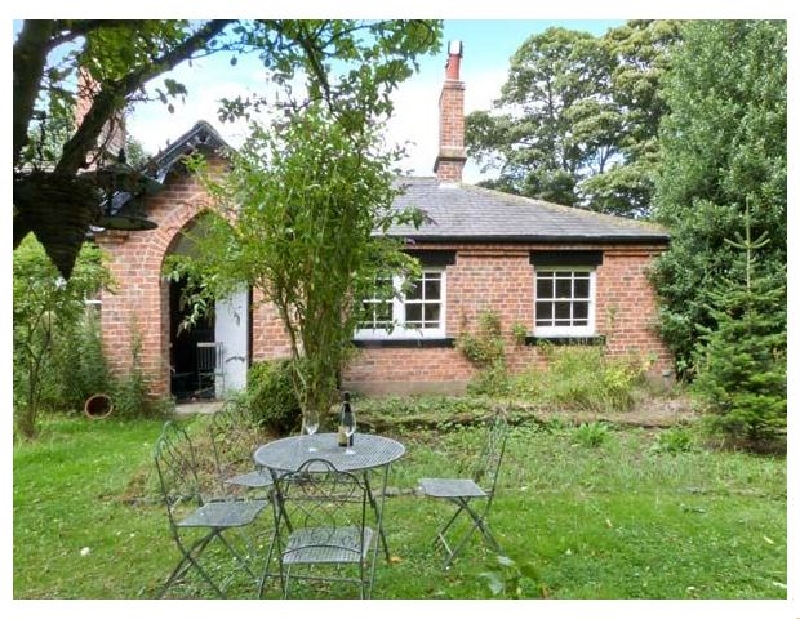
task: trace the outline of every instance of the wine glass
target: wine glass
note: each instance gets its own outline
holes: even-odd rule
[[[305,429],[311,439],[319,427],[319,413],[315,410],[307,410],[304,417]],[[308,452],[314,452],[318,450],[313,444],[309,444]]]
[[[351,445],[351,440],[356,430],[356,424],[355,413],[351,411],[348,415],[345,416],[344,423],[344,430],[347,440],[348,445],[345,451],[345,454],[352,455],[356,453],[354,449]]]

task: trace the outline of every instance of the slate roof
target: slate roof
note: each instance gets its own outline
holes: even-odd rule
[[[397,182],[405,187],[405,192],[395,200],[394,208],[416,207],[425,211],[432,221],[415,230],[412,226],[393,226],[387,234],[414,240],[434,242],[485,242],[489,243],[552,242],[593,243],[602,242],[633,243],[667,243],[670,237],[665,229],[654,224],[512,195],[463,183],[440,183],[435,177],[404,177]],[[209,123],[201,120],[154,157],[148,168],[149,175],[162,182],[169,171],[185,154],[199,147],[222,150],[231,148]]]
[[[398,209],[416,207],[424,210],[433,221],[416,229],[411,226],[393,226],[389,231],[390,236],[400,236],[419,241],[464,241],[501,243],[522,242],[561,242],[566,241],[578,243],[607,242],[633,243],[668,242],[669,236],[666,230],[657,225],[630,219],[601,214],[595,212],[512,195],[463,183],[441,183],[432,177],[409,177],[398,181],[405,186],[405,193],[397,198],[394,205]]]
[[[150,175],[160,182],[162,182],[173,165],[180,160],[183,156],[199,147],[203,147],[215,150],[231,148],[220,135],[208,122],[200,120],[189,130],[175,140],[164,150],[155,155],[147,167]]]

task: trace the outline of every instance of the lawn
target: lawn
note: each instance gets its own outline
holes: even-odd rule
[[[658,430],[612,428],[597,433],[601,438],[587,441],[587,431],[556,420],[546,424],[523,423],[512,428],[490,524],[506,553],[532,576],[514,580],[514,567],[505,567],[505,582],[517,584],[494,594],[484,573],[501,570],[496,556],[474,543],[447,573],[441,569],[441,557],[432,552],[430,540],[444,513],[441,504],[410,494],[420,476],[449,475],[466,464],[481,442],[482,428],[452,426],[447,429],[396,429],[386,432],[406,444],[407,455],[393,467],[389,484],[401,492],[387,499],[385,519],[393,563],[378,562],[374,595],[377,599],[483,599],[497,597],[572,599],[786,599],[786,459],[696,448],[675,453],[656,450]],[[85,420],[74,416],[48,419],[37,442],[15,444],[13,491],[14,599],[151,599],[178,559],[156,491],[151,451],[162,426],[160,421]],[[199,585],[178,595],[205,597],[210,593]],[[253,593],[234,584],[231,596],[244,597]],[[265,597],[279,597],[273,587]]]

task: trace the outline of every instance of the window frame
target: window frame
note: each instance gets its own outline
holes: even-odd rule
[[[401,292],[393,298],[386,301],[392,305],[392,314],[394,326],[393,330],[378,328],[357,328],[354,335],[354,340],[397,340],[413,338],[418,339],[440,339],[446,337],[446,268],[435,266],[423,266],[421,270],[422,283],[423,287],[426,273],[436,273],[440,275],[440,293],[438,301],[439,307],[439,328],[417,328],[409,329],[405,327],[406,303],[405,295]],[[401,291],[405,280],[404,276],[394,275],[392,279],[393,286],[396,291]],[[424,305],[426,299],[418,300],[414,299],[409,303]],[[367,298],[362,301],[370,302],[374,298]]]
[[[592,337],[596,335],[595,313],[596,309],[596,266],[547,266],[543,265],[534,269],[533,321],[535,337],[564,337],[568,338],[573,337],[577,338]],[[576,300],[574,296],[575,272],[580,273],[588,273],[589,277],[588,306],[587,324],[578,326],[572,325],[538,325],[537,303],[549,301],[555,304],[557,297],[541,301],[538,295],[539,273],[572,273],[571,279],[573,292],[572,296],[562,302],[570,302],[570,321],[574,320],[572,306]],[[555,321],[555,315],[550,320]],[[584,299],[578,299],[581,303]],[[553,281],[557,280],[554,276]]]

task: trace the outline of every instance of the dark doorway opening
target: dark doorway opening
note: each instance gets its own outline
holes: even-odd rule
[[[171,379],[170,392],[180,404],[201,399],[214,399],[214,389],[201,389],[200,375],[198,371],[198,343],[214,342],[214,321],[212,315],[203,316],[193,325],[187,328],[184,324],[185,319],[191,314],[184,297],[187,286],[187,280],[183,278],[177,281],[171,281],[169,294],[170,308],[170,353]]]

